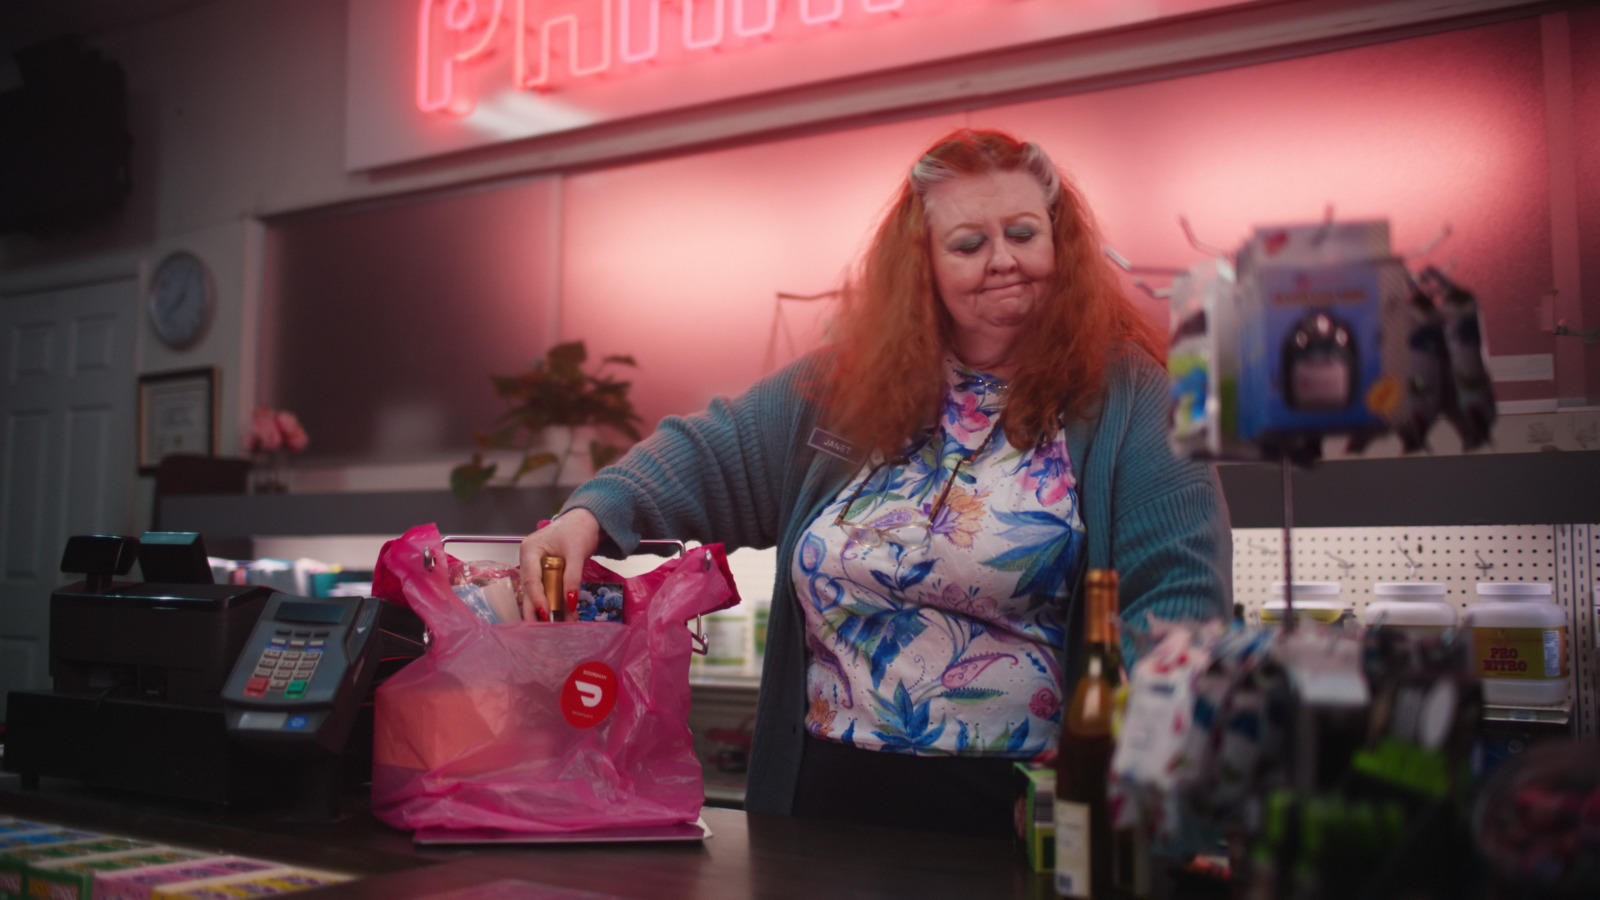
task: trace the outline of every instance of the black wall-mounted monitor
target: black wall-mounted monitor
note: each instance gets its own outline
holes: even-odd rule
[[[128,120],[126,79],[122,67],[73,35],[19,49],[13,57],[23,84],[17,88],[0,92],[0,235],[21,232],[41,240],[74,234],[105,219],[123,207],[129,192],[132,138]]]

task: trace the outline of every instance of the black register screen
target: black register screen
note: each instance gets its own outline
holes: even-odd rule
[[[314,603],[291,601],[286,601],[279,604],[275,617],[275,621],[327,624],[339,624],[346,608],[343,604],[331,603]]]

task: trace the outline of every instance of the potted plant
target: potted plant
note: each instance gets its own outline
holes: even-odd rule
[[[579,443],[576,429],[585,425],[617,431],[636,442],[640,437],[638,425],[641,421],[629,396],[631,382],[617,380],[605,372],[613,365],[637,366],[631,355],[605,356],[598,365],[587,371],[588,353],[582,340],[559,344],[521,373],[490,376],[496,393],[509,407],[488,430],[476,431],[473,436],[477,448],[470,461],[454,468],[450,476],[452,492],[460,499],[469,498],[491,482],[499,470],[498,464],[484,460],[485,451],[519,450],[522,458],[507,483],[515,486],[524,475],[554,465],[553,487]],[[619,456],[623,447],[596,438],[589,440],[589,457],[596,471]],[[551,450],[550,434],[564,432],[564,446],[559,454]]]

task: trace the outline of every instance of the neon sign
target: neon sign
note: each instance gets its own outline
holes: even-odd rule
[[[643,132],[663,126],[685,141],[690,121],[728,123],[738,131],[921,103],[933,97],[952,99],[1084,71],[1068,47],[1057,62],[1007,69],[999,56],[1015,48],[1041,49],[1067,38],[1223,8],[1261,4],[1264,0],[346,0],[345,163],[349,171],[361,171],[507,143],[635,121]],[[1004,78],[964,77],[931,89],[932,68],[951,60],[981,61],[996,58]],[[645,122],[646,117],[698,109],[678,122]],[[761,96],[772,96],[773,119],[765,103],[737,103]]]
[[[908,0],[785,0],[781,9],[779,0],[418,0],[416,23],[416,108],[422,111],[465,116],[475,107],[474,78],[510,51],[510,89],[545,93],[576,81],[618,72],[627,67],[676,63],[688,51],[719,51],[741,46],[757,47],[810,29],[842,27],[854,22],[900,15]],[[664,16],[678,18],[677,36],[663,39]]]

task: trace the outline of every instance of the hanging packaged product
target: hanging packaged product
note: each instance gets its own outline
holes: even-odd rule
[[[1407,306],[1407,367],[1403,391],[1391,421],[1405,451],[1409,453],[1425,449],[1428,433],[1441,414],[1453,392],[1450,358],[1442,317],[1429,294],[1417,285]]]
[[[1488,442],[1497,411],[1491,382],[1483,356],[1483,342],[1478,303],[1473,294],[1445,277],[1439,270],[1430,267],[1418,275],[1417,284],[1437,305],[1449,360],[1449,379],[1442,413],[1459,432],[1464,450],[1475,449]]]
[[[1292,598],[1296,626],[1314,624],[1338,628],[1351,628],[1356,621],[1353,608],[1348,602],[1340,599],[1340,585],[1336,582],[1294,582]],[[1262,607],[1260,613],[1260,625],[1272,627],[1282,626],[1286,618],[1288,603],[1284,595],[1284,582],[1273,582],[1270,598]]]
[[[1404,323],[1412,285],[1402,262],[1391,254],[1387,221],[1338,223],[1330,221],[1321,224],[1259,228],[1240,251],[1238,267],[1240,308],[1239,437],[1269,448],[1294,445],[1307,435],[1379,431],[1388,427],[1399,406],[1406,367]]]
[[[1229,633],[1220,621],[1174,623],[1157,645],[1141,655],[1132,672],[1121,728],[1113,754],[1109,799],[1115,814],[1112,825],[1117,828],[1141,827],[1152,843],[1152,852],[1177,858],[1189,857],[1213,843],[1211,836],[1190,817],[1180,799],[1179,787],[1210,775],[1199,770],[1212,760],[1212,742],[1194,736],[1199,682],[1210,666],[1220,641]],[[1206,708],[1208,726],[1214,721],[1215,703]],[[1231,634],[1244,635],[1242,628]]]
[[[1480,583],[1475,587],[1478,599],[1462,617],[1472,630],[1474,668],[1481,678],[1485,703],[1502,706],[1547,706],[1562,703],[1568,696],[1568,638],[1565,612],[1551,600],[1552,586],[1548,583]]]
[[[1255,450],[1236,441],[1238,410],[1238,291],[1234,268],[1226,259],[1212,259],[1194,266],[1174,278],[1170,296],[1170,337],[1168,364],[1171,398],[1169,432],[1176,453],[1203,458],[1255,458]]]
[[[1447,591],[1444,584],[1419,582],[1377,583],[1373,588],[1374,599],[1364,609],[1360,619],[1367,628],[1379,627],[1399,631],[1416,638],[1436,638],[1457,625],[1457,615],[1454,607],[1445,599]]]

